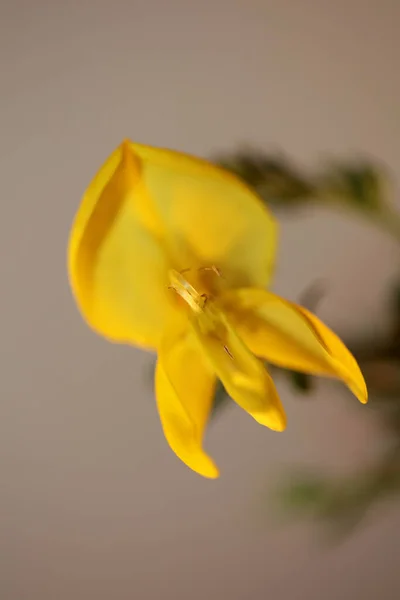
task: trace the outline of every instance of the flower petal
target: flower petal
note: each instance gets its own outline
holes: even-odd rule
[[[278,366],[319,375],[341,378],[362,403],[367,402],[367,391],[365,382],[356,360],[338,337],[314,315],[304,308],[261,289],[242,289],[224,293],[219,306],[228,313],[230,320],[249,349],[257,355]]]
[[[202,445],[204,432],[211,409],[214,396],[216,378],[203,356],[199,347],[190,331],[182,331],[178,330],[164,338],[158,357],[155,379],[155,388],[158,409],[164,433],[171,448],[180,459],[191,469],[208,478],[215,478],[219,476],[219,471],[212,459],[204,452]]]
[[[283,431],[286,426],[286,416],[272,379],[260,360],[253,355],[243,343],[221,313],[210,308],[205,310],[203,315],[192,320],[192,326],[200,342],[206,353],[215,372],[220,379],[230,397],[259,423],[277,431]]]
[[[175,259],[181,268],[194,267],[201,265],[217,265],[230,285],[246,285],[265,286],[270,278],[274,262],[277,232],[275,221],[264,204],[254,192],[232,174],[205,161],[177,152],[131,143],[132,150],[140,160],[143,168],[143,177],[152,202],[164,226],[174,252]],[[148,225],[153,221],[148,211]]]
[[[68,259],[70,282],[78,305],[85,319],[99,333],[115,341],[133,343],[153,348],[158,346],[162,330],[172,309],[166,290],[167,285],[168,259],[165,249],[157,239],[154,230],[150,233],[144,222],[151,210],[141,178],[141,165],[126,143],[112,154],[95,177],[84,196],[73,225],[69,242]]]

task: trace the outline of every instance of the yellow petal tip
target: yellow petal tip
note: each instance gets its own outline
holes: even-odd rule
[[[124,139],[120,145],[121,155],[121,164],[124,168],[126,172],[133,179],[132,183],[137,180],[141,170],[141,163],[139,157],[134,152],[132,148],[132,142],[128,139]]]
[[[268,421],[268,427],[272,430],[278,432],[282,432],[286,429],[287,425],[287,422],[286,415],[282,414],[278,414],[274,415],[270,415]]]
[[[285,430],[287,425],[287,418],[285,413],[282,408],[277,407],[264,413],[258,414],[254,414],[253,416],[258,423],[269,428],[270,429],[277,432],[281,432]]]
[[[208,469],[207,472],[203,473],[202,475],[206,478],[212,480],[218,479],[220,477],[220,473],[217,467],[214,465],[215,466],[211,469]]]
[[[353,359],[355,364],[351,372],[345,374],[341,377],[344,382],[350,390],[359,401],[360,403],[365,404],[368,402],[368,391],[366,383],[361,371],[357,363]],[[341,373],[340,372],[341,368],[338,368],[338,373],[340,378]]]
[[[215,479],[219,478],[220,474],[219,470],[212,459],[208,455],[203,452],[196,454],[186,458],[180,457],[187,466],[198,474],[206,478],[211,479]]]
[[[362,386],[355,386],[352,390],[355,395],[359,401],[360,403],[364,404],[368,403],[368,391],[365,382],[363,381],[364,385]]]

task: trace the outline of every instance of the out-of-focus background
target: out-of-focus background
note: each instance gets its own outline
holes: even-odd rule
[[[0,174],[1,178],[0,261],[1,292],[0,467],[0,597],[5,600],[114,600],[170,598],[177,600],[210,598],[296,600],[396,599],[400,595],[400,514],[397,501],[374,505],[362,526],[338,544],[321,544],[319,527],[309,522],[278,520],[267,499],[287,469],[296,464],[341,477],[364,469],[384,444],[373,407],[362,407],[339,386],[318,379],[312,396],[300,396],[287,379],[278,378],[278,387],[288,413],[289,426],[283,435],[259,427],[236,406],[225,406],[208,427],[207,446],[223,472],[219,481],[203,480],[178,461],[163,438],[149,379],[153,359],[136,349],[113,345],[95,336],[79,317],[68,287],[64,257],[69,228],[85,187],[104,159],[124,137],[210,157],[232,152],[244,145],[288,154],[300,169],[313,169],[330,156],[345,160],[359,154],[386,165],[395,180],[400,178],[400,80],[398,67],[400,6],[395,0],[305,0],[298,2],[263,0],[170,0],[84,1],[14,0],[0,6]],[[386,293],[399,274],[398,241],[368,220],[346,212],[315,206],[279,215],[281,232],[274,291],[296,301],[308,285],[320,277],[328,282],[328,292],[318,308],[319,316],[345,338],[384,335],[391,328]]]

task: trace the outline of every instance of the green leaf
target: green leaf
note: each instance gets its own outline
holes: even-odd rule
[[[232,172],[257,191],[262,198],[269,203],[294,205],[307,200],[314,195],[314,188],[311,182],[304,177],[290,165],[287,160],[282,157],[268,156],[260,151],[247,151],[230,155],[217,160],[217,164]]]
[[[378,212],[384,208],[384,179],[383,174],[378,167],[368,162],[360,162],[351,164],[347,164],[339,162],[331,165],[323,175],[319,177],[318,189],[321,196],[328,196],[347,204],[352,207],[370,212]]]

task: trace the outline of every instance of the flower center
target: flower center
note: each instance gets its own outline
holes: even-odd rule
[[[194,286],[183,275],[187,273],[193,273],[192,269],[186,269],[182,271],[177,271],[173,269],[169,271],[169,277],[170,285],[167,287],[176,293],[178,298],[184,306],[188,306],[198,318],[197,325],[203,334],[208,335],[209,339],[216,340],[221,344],[225,352],[233,359],[233,355],[226,345],[227,334],[226,325],[221,318],[220,313],[213,308],[212,302],[208,305],[208,301],[212,299],[213,295],[207,291],[214,289],[215,285],[207,285],[200,276],[202,271],[211,271],[220,278],[221,276],[219,270],[215,266],[211,267],[203,267],[195,271],[196,277],[192,279]]]
[[[195,271],[191,269],[186,269],[182,271],[177,271],[172,268],[169,272],[169,284],[168,288],[173,290],[184,303],[189,306],[192,311],[197,314],[203,312],[205,305],[211,294],[209,294],[208,289],[201,277],[201,272],[211,271],[220,277],[220,273],[216,267],[212,266],[213,267],[204,267],[200,268]],[[193,284],[189,282],[185,275],[187,273],[191,273],[195,275],[190,278],[192,280]]]

